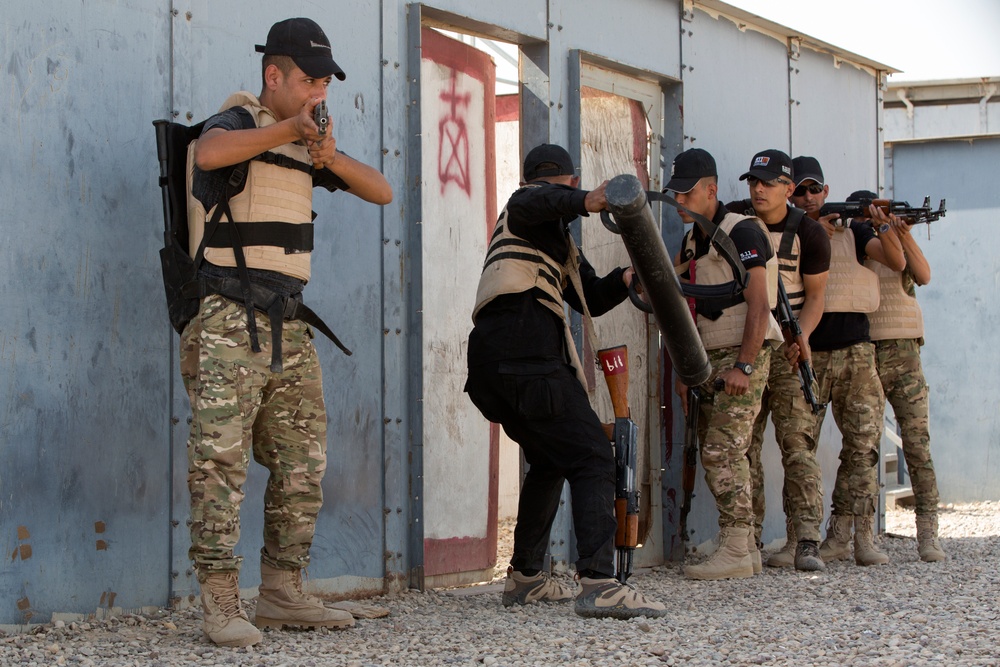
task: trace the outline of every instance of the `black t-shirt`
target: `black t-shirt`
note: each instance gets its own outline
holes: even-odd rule
[[[562,362],[566,360],[562,319],[538,302],[536,290],[499,296],[483,307],[477,315],[474,328],[469,337],[468,362],[470,367],[506,360],[539,359]],[[578,216],[587,214],[584,202],[587,192],[563,185],[543,183],[540,187],[522,188],[512,195],[506,207],[508,229],[560,263],[567,261],[569,251],[567,226]],[[621,278],[624,269],[617,268],[603,278],[598,278],[594,269],[581,254],[581,280],[590,312],[595,317],[608,311],[626,298],[627,290]],[[564,298],[577,312],[582,312],[582,306],[571,284],[564,292]]]
[[[813,351],[832,351],[846,348],[857,343],[870,342],[868,315],[863,313],[849,313],[825,312],[808,340]],[[867,221],[851,221],[850,228],[854,234],[856,257],[858,263],[863,265],[866,255],[865,247],[876,236],[871,223]]]
[[[830,260],[830,242],[825,230],[820,223],[807,216],[803,216],[796,231],[800,246],[799,274],[804,275],[813,275],[823,273],[829,270]],[[737,200],[726,205],[726,209],[732,212],[748,215],[756,215],[750,200]],[[787,206],[786,215],[779,223],[772,225],[766,225],[770,232],[783,232],[786,227],[789,215],[794,208]],[[776,253],[779,247],[775,247]]]
[[[765,265],[773,254],[769,240],[759,225],[749,218],[736,223],[729,234],[739,254],[741,261],[746,269]],[[696,224],[692,227],[695,243],[695,259],[705,256],[710,250],[710,240],[702,233],[700,228]],[[717,225],[721,224],[728,209],[720,203],[712,220]]]

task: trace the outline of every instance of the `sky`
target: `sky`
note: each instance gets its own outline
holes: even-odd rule
[[[725,0],[729,4],[833,45],[902,71],[890,76],[890,81],[1000,77],[1000,0]]]

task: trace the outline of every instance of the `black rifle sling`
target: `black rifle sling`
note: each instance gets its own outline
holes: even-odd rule
[[[793,207],[791,207],[787,216],[785,228],[782,234],[781,241],[778,250],[777,256],[782,259],[796,260],[799,256],[792,254],[795,237],[800,224],[805,214],[804,210]]]
[[[690,210],[665,193],[647,192],[647,199],[665,202],[692,218],[716,250],[733,271],[734,280],[724,284],[707,286],[701,285],[681,284],[684,295],[699,300],[709,300],[718,301],[715,305],[723,307],[734,305],[743,301],[742,293],[748,282],[747,274],[734,243],[727,233],[706,217]]]

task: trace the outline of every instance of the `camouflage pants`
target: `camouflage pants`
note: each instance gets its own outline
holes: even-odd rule
[[[886,398],[893,407],[901,435],[903,453],[916,503],[916,515],[936,513],[939,499],[934,468],[930,451],[929,420],[929,390],[922,370],[918,339],[894,339],[875,342],[877,369]]]
[[[202,299],[199,313],[183,331],[180,354],[181,370],[192,408],[192,422],[188,450],[188,482],[191,498],[191,546],[189,554],[202,582],[210,572],[238,570],[241,559],[233,554],[240,535],[240,509],[251,449],[255,460],[270,471],[264,498],[264,545],[262,561],[278,569],[297,569],[306,565],[322,498],[321,481],[326,468],[326,415],[323,401],[321,371],[308,327],[300,321],[284,322],[282,338],[283,372],[270,371],[270,322],[265,314],[256,313],[261,352],[251,352],[244,307],[215,294]]]
[[[699,388],[702,396],[699,424],[699,439],[701,446],[701,461],[705,471],[706,483],[716,499],[720,527],[751,526],[753,522],[753,512],[750,489],[750,479],[747,451],[750,444],[752,424],[759,409],[771,351],[770,345],[765,344],[752,364],[756,370],[750,377],[749,391],[741,396],[730,396],[723,391],[714,391],[713,384],[716,377],[732,369],[738,355],[739,346],[708,351],[708,356],[714,370],[710,379]]]
[[[823,514],[822,472],[817,459],[817,440],[813,434],[815,418],[804,396],[797,373],[785,358],[783,348],[771,354],[770,370],[762,399],[762,406],[753,426],[753,436],[748,455],[750,465],[756,538],[759,544],[766,510],[763,467],[761,462],[762,448],[768,413],[771,414],[784,473],[783,494],[783,510],[787,518],[795,527],[797,539],[819,541]]]
[[[879,451],[883,423],[885,399],[877,373],[873,343],[864,342],[834,351],[813,352],[812,356],[819,387],[816,400],[828,403],[843,438],[832,501],[834,515],[873,515],[877,507],[879,495],[878,471]],[[826,409],[817,416],[814,438],[818,441]]]

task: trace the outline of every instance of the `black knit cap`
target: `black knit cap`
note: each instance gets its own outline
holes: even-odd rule
[[[571,157],[564,147],[553,144],[542,144],[530,150],[525,159],[523,165],[523,173],[524,181],[528,182],[538,178],[548,176],[575,175],[575,168]],[[540,168],[544,164],[546,168]]]
[[[332,75],[342,81],[347,77],[338,64],[333,60],[330,42],[318,24],[307,18],[291,18],[274,24],[268,34],[266,45],[255,45],[256,51],[263,54],[288,56],[306,75],[316,78],[322,78]]]

